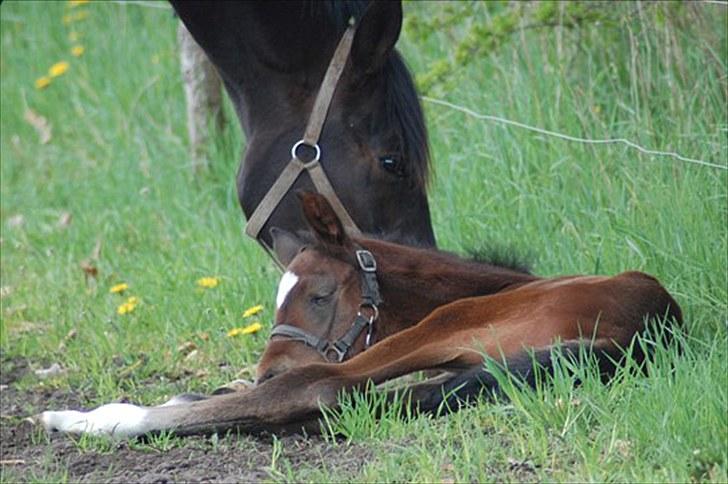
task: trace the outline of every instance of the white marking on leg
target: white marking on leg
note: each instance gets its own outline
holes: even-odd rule
[[[290,292],[297,283],[299,279],[293,272],[287,271],[283,275],[279,284],[276,300],[277,308],[281,308]]]
[[[140,435],[148,430],[144,424],[148,409],[129,404],[115,404],[104,405],[90,412],[68,411],[47,411],[42,413],[40,421],[48,432],[54,431],[77,434],[88,433],[96,435],[107,435],[117,437],[128,437]]]

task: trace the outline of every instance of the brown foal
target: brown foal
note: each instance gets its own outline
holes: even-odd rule
[[[169,402],[163,406],[148,408],[125,404],[105,405],[91,412],[45,412],[40,419],[47,429],[79,433],[86,432],[129,436],[166,430],[181,434],[206,433],[235,429],[245,432],[287,429],[317,430],[321,405],[336,406],[338,393],[362,387],[371,380],[376,384],[420,370],[443,370],[458,373],[447,382],[424,383],[409,389],[410,403],[420,410],[436,410],[449,392],[448,403],[456,405],[485,390],[497,390],[497,382],[483,367],[483,354],[504,362],[510,372],[529,380],[535,362],[548,368],[553,350],[558,347],[569,354],[584,350],[594,355],[605,372],[613,371],[625,348],[646,329],[648,320],[660,320],[669,335],[671,325],[682,324],[681,308],[655,278],[639,272],[627,272],[614,276],[575,276],[544,278],[468,261],[437,251],[411,248],[375,240],[350,238],[326,200],[318,194],[302,195],[303,212],[317,240],[311,245],[302,245],[297,238],[283,232],[273,234],[279,258],[290,262],[279,287],[274,335],[261,360],[258,385],[253,389],[192,402]],[[331,359],[346,361],[332,365]],[[329,352],[338,343],[338,350]]]

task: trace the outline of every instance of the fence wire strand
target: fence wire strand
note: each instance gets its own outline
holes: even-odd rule
[[[427,102],[447,107],[461,112],[478,119],[493,121],[508,125],[517,127],[549,136],[569,141],[587,144],[623,144],[639,151],[644,154],[656,156],[664,156],[671,157],[686,162],[713,168],[724,170],[728,170],[728,166],[721,165],[698,159],[686,157],[674,152],[661,151],[645,148],[625,138],[593,139],[577,137],[557,132],[552,131],[496,116],[478,113],[468,108],[446,101],[426,96],[420,96],[421,99]]]

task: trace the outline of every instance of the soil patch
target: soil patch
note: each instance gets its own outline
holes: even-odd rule
[[[237,435],[172,439],[164,449],[160,443],[137,441],[99,441],[94,439],[91,443],[61,435],[49,436],[24,418],[48,408],[82,408],[89,397],[81,397],[62,391],[42,388],[25,391],[18,390],[13,383],[26,372],[12,370],[7,373],[3,370],[4,385],[0,391],[0,481],[11,482],[66,480],[77,482],[137,482],[154,483],[177,482],[247,482],[282,478],[290,470],[304,473],[320,468],[328,469],[341,479],[354,478],[363,466],[372,460],[373,451],[360,445],[331,445],[319,437],[308,437],[293,435],[281,437],[277,446],[270,436],[256,437]],[[25,362],[12,363],[12,368],[28,368]],[[10,369],[11,362],[4,360],[3,369]],[[279,450],[274,457],[274,448]]]

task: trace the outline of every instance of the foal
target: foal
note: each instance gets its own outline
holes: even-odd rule
[[[91,412],[44,412],[39,419],[49,431],[131,436],[168,430],[180,434],[208,433],[233,429],[244,432],[273,431],[284,429],[317,429],[321,405],[335,406],[340,392],[364,387],[367,382],[379,383],[420,370],[444,370],[459,373],[444,384],[425,383],[408,389],[411,403],[421,410],[435,410],[442,402],[444,393],[450,395],[449,403],[457,404],[485,389],[497,390],[497,381],[483,369],[483,354],[503,360],[510,371],[527,378],[532,374],[532,358],[547,368],[551,363],[551,351],[558,346],[570,354],[582,349],[593,353],[605,371],[613,371],[622,351],[644,330],[649,319],[664,318],[666,326],[683,322],[679,306],[654,277],[638,272],[627,272],[614,276],[572,276],[547,279],[507,272],[502,276],[491,276],[490,282],[471,280],[475,294],[490,284],[492,295],[464,298],[438,307],[416,324],[406,328],[397,326],[397,317],[420,310],[447,297],[448,280],[473,277],[436,251],[408,252],[390,244],[363,239],[351,239],[327,202],[320,195],[303,196],[304,213],[318,240],[314,247],[295,253],[279,290],[277,322],[295,329],[281,333],[285,339],[271,342],[267,355],[275,343],[280,349],[276,362],[267,367],[294,366],[273,377],[264,370],[261,384],[251,390],[217,396],[205,400],[148,408],[125,404],[105,405]],[[351,358],[339,364],[330,364],[316,351],[317,343],[335,335],[350,343],[343,356]],[[339,332],[340,321],[375,320],[380,305],[382,315],[375,333],[360,331],[356,334]],[[299,366],[283,359],[283,342],[289,350],[306,351],[305,358],[320,361]],[[379,341],[365,350],[367,335]],[[426,302],[417,301],[415,294],[420,295]],[[397,291],[409,285],[413,290]]]

